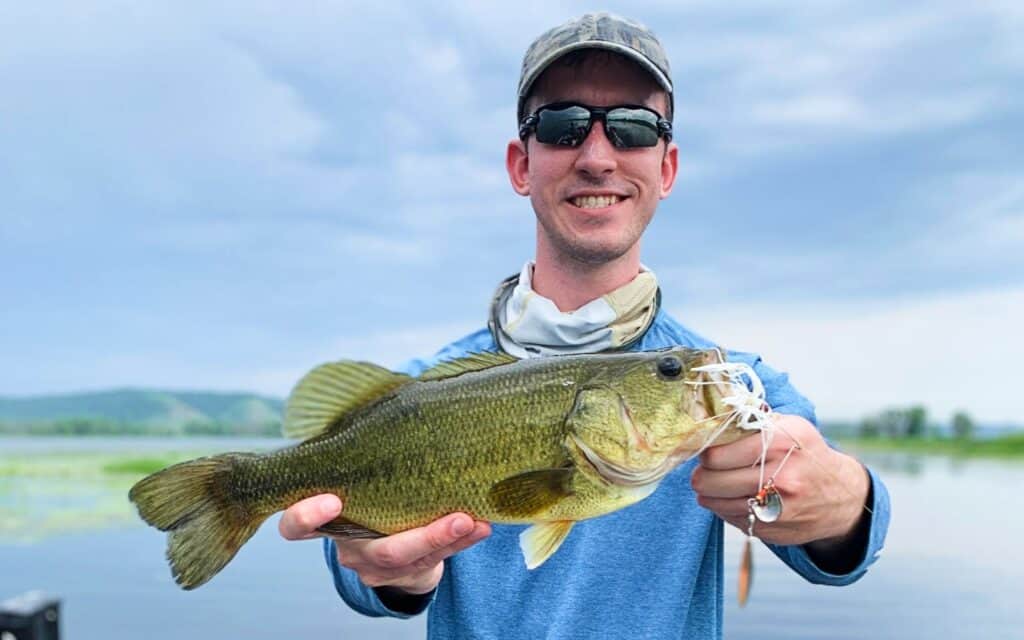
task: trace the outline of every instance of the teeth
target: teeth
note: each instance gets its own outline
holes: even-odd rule
[[[605,195],[601,196],[582,196],[573,198],[573,203],[576,207],[588,209],[608,207],[617,203],[621,199],[616,195]]]

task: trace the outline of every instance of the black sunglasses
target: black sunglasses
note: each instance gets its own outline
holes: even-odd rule
[[[540,143],[568,146],[577,146],[585,140],[591,129],[595,118],[603,121],[606,135],[615,147],[625,149],[656,146],[660,137],[664,137],[667,144],[672,138],[672,124],[652,109],[638,105],[624,105],[609,107],[595,107],[573,102],[558,102],[542,106],[521,121],[519,131],[520,138],[525,141],[533,131]]]

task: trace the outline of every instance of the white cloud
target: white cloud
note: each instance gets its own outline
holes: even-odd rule
[[[421,326],[411,325],[405,328],[386,331],[374,331],[358,336],[346,336],[333,342],[333,351],[345,358],[372,361],[387,367],[397,367],[413,358],[427,358],[450,342],[480,328],[480,323],[455,322]]]
[[[999,261],[1015,269],[1021,268],[1024,260],[1021,249],[1024,244],[1024,175],[1016,172],[992,172],[970,171],[943,176],[932,180],[916,195],[936,217],[935,224],[923,234],[908,241],[907,252],[928,255],[931,260],[964,266],[989,261]]]
[[[307,344],[331,341],[329,322],[296,326],[293,320],[312,307],[319,319],[330,315],[329,297],[360,296],[346,327],[434,301],[418,276],[434,278],[453,299],[490,288],[492,274],[514,270],[529,253],[532,212],[508,187],[501,153],[513,132],[514,88],[524,47],[542,30],[589,8],[580,2],[497,5],[460,0],[438,4],[322,2],[297,7],[262,3],[13,3],[0,19],[0,240],[0,269],[27,274],[12,280],[16,331],[5,331],[0,353],[28,353],[45,341],[52,359],[74,354],[80,364],[35,364],[33,390],[131,379],[169,385],[176,381],[285,389],[299,368],[286,369]],[[665,39],[679,89],[677,129],[682,151],[681,187],[666,208],[685,203],[674,218],[658,217],[665,236],[681,240],[655,257],[669,289],[714,301],[757,280],[757,304],[802,288],[810,299],[835,296],[835,285],[864,278],[858,293],[908,271],[923,276],[906,290],[935,289],[951,272],[977,275],[973,283],[1020,279],[1021,195],[1010,139],[1019,127],[1021,48],[1019,3],[938,2],[926,8],[877,2],[720,3],[614,0],[611,10],[643,19]],[[265,373],[246,378],[238,352],[225,350],[223,338],[248,322],[271,327]],[[39,319],[75,316],[77,303],[97,324],[87,349],[70,323],[44,336]],[[862,201],[839,171],[856,184],[884,182],[891,191]],[[23,372],[13,369],[0,387],[23,388]],[[144,340],[175,344],[181,354],[163,355]],[[124,323],[128,307],[148,310],[153,317]],[[97,351],[127,359],[94,369]],[[126,323],[142,336],[130,344],[122,342]],[[152,339],[158,317],[174,327]],[[192,326],[173,323],[181,315],[204,317]],[[368,339],[419,348],[389,335]],[[965,167],[989,178],[964,180]],[[890,155],[899,140],[914,150]],[[360,348],[340,343],[338,356]]]
[[[463,153],[402,153],[395,156],[389,180],[401,200],[411,203],[420,203],[432,201],[480,197],[487,194],[509,189],[507,175],[498,153],[489,158]]]
[[[313,150],[328,126],[306,106],[295,87],[269,74],[260,62],[201,23],[198,17],[151,4],[123,13],[71,3],[57,20],[40,20],[34,15],[15,16],[0,32],[7,44],[0,68],[0,79],[4,86],[3,114],[0,135],[5,147],[22,149],[22,157],[5,177],[4,197],[14,199],[20,209],[38,201],[55,203],[43,213],[54,217],[61,210],[86,208],[98,202],[106,217],[117,218],[128,200],[147,210],[168,206],[192,209],[226,201],[228,194],[266,193],[269,185],[287,188],[307,181],[306,164],[296,159]]]
[[[427,243],[420,240],[390,236],[360,233],[345,234],[339,248],[349,256],[360,255],[377,262],[417,264],[433,261],[438,257]]]
[[[863,105],[849,96],[835,95],[804,95],[776,102],[768,102],[752,105],[751,114],[755,120],[766,124],[824,126],[839,126],[861,121],[864,117]]]
[[[423,70],[435,76],[447,76],[458,71],[462,57],[456,46],[450,42],[445,42],[438,44],[431,44],[427,42],[412,43],[412,54],[419,62]]]
[[[795,385],[815,403],[820,418],[858,418],[886,407],[924,404],[936,420],[948,420],[953,411],[964,409],[980,420],[1020,422],[1020,363],[1024,361],[1024,342],[1019,335],[1024,324],[1024,289],[1018,288],[899,300],[797,305],[763,302],[732,307],[677,309],[673,311],[683,322],[731,349],[759,352],[773,367],[789,372]]]
[[[752,104],[749,111],[752,121],[770,127],[783,127],[789,130],[802,130],[803,136],[812,135],[815,130],[828,129],[833,137],[845,137],[857,134],[900,134],[955,125],[970,121],[989,111],[997,102],[997,98],[986,92],[966,92],[959,95],[939,97],[898,97],[894,100],[884,100],[868,106],[863,98],[841,94],[797,95]]]
[[[989,10],[979,6],[950,2],[926,7],[841,3],[825,8],[816,3],[789,5],[780,18],[787,22],[783,29],[775,19],[751,20],[764,6],[754,6],[690,10],[689,20],[664,21],[669,27],[661,30],[676,70],[677,83],[683,87],[678,103],[679,128],[709,131],[708,145],[697,152],[737,160],[825,146],[869,143],[867,136],[879,140],[925,131],[936,131],[1009,111],[1020,101],[1018,87],[1004,81],[1011,70],[1006,47],[1019,50],[1019,42]],[[720,18],[714,29],[697,30],[701,19]],[[685,81],[697,77],[701,90],[691,91]],[[739,18],[732,23],[722,19],[723,14]]]
[[[469,323],[445,323],[440,324],[381,331],[371,331],[361,335],[340,337],[330,341],[329,346],[317,348],[315,352],[308,349],[300,356],[292,356],[289,361],[278,366],[236,371],[224,376],[229,388],[239,387],[279,396],[285,396],[304,374],[321,363],[341,359],[358,360],[372,362],[394,370],[414,358],[428,358],[443,346],[480,327]]]

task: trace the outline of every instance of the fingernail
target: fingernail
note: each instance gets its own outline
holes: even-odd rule
[[[452,533],[456,536],[463,536],[469,533],[472,529],[472,525],[463,518],[459,518],[452,524]]]
[[[321,511],[324,516],[335,516],[339,514],[341,510],[341,504],[339,499],[333,496],[320,500],[320,507]]]

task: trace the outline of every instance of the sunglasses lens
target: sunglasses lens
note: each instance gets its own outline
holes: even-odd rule
[[[569,146],[577,146],[585,140],[591,129],[594,118],[604,120],[605,133],[613,145],[618,148],[652,147],[657,145],[661,134],[658,125],[660,117],[652,111],[640,108],[618,107],[608,110],[592,108],[577,104],[564,104],[541,107],[536,113],[536,121],[532,124],[538,141],[547,144]]]
[[[639,109],[617,108],[610,111],[606,119],[606,131],[609,138],[614,145],[621,148],[652,147],[657,145],[659,138],[659,132],[657,124],[657,116],[649,111]]]
[[[590,129],[591,115],[588,109],[578,106],[568,106],[564,108],[554,110],[544,109],[540,111],[536,129],[536,136],[538,141],[547,144],[575,146],[581,143],[586,136]]]

